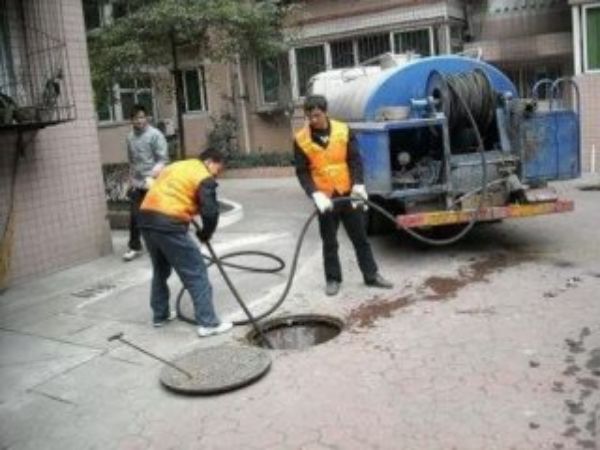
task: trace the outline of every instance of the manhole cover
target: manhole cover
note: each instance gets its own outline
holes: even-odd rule
[[[266,352],[257,348],[245,347],[219,346],[199,349],[182,356],[172,362],[183,371],[179,371],[167,365],[161,370],[160,379],[161,383],[170,389],[179,393],[190,395],[210,395],[230,391],[248,385],[262,377],[271,366],[271,359]]]
[[[327,316],[313,315],[298,315],[278,318],[268,321],[260,325],[263,332],[272,345],[273,349],[301,349],[320,344],[328,341],[339,335],[343,327],[343,322],[336,318]],[[248,339],[255,345],[262,347],[266,347],[260,335],[254,330],[248,335]]]

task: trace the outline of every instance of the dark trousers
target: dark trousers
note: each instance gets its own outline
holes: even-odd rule
[[[355,209],[347,204],[337,204],[333,211],[319,214],[319,229],[323,244],[323,252],[325,275],[327,281],[342,281],[342,275],[338,252],[337,230],[341,221],[353,245],[361,272],[366,283],[374,280],[378,270],[370,245],[367,239],[365,219],[365,214],[363,210],[359,208]]]
[[[147,192],[147,190],[142,189],[132,188],[129,193],[130,205],[130,219],[129,230],[130,236],[128,245],[129,249],[138,251],[142,249],[141,240],[141,232],[140,232],[138,216],[139,216],[140,206],[144,199]]]
[[[153,275],[151,288],[150,303],[155,321],[165,320],[169,315],[169,300],[170,294],[167,281],[173,269],[175,270],[192,299],[197,324],[208,327],[219,325],[219,320],[215,313],[212,298],[213,294],[212,287],[209,281],[206,265],[198,247],[187,232],[164,232],[152,229],[143,229],[142,233],[153,265]]]

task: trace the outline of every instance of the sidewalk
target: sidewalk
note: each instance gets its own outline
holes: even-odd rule
[[[125,232],[114,232],[114,255],[9,289],[0,299],[0,449],[376,449],[550,449],[599,448],[598,419],[600,405],[600,236],[600,192],[576,189],[584,182],[597,183],[598,177],[558,185],[560,193],[576,200],[576,212],[478,227],[456,247],[436,249],[416,245],[405,236],[384,236],[371,240],[382,273],[396,282],[393,292],[364,287],[348,241],[340,230],[340,254],[345,275],[340,295],[332,298],[324,296],[319,238],[314,223],[308,234],[292,290],[279,314],[302,313],[330,314],[345,321],[345,331],[328,343],[300,351],[273,351],[271,372],[255,384],[231,393],[209,397],[182,397],[163,389],[157,380],[162,364],[106,337],[119,332],[137,344],[170,360],[201,346],[245,345],[249,327],[237,327],[231,334],[200,340],[191,325],[179,321],[157,329],[151,327],[148,300],[151,271],[147,256],[126,264],[119,259],[126,242]],[[244,206],[244,219],[218,231],[214,244],[218,253],[244,249],[272,251],[289,261],[295,238],[312,207],[292,178],[248,180],[222,180],[221,195]],[[230,274],[254,310],[262,310],[279,295],[288,270],[284,274],[262,276],[231,270]],[[235,317],[240,313],[215,271],[211,269],[217,307],[222,317]],[[172,295],[178,292],[181,284],[172,276]]]

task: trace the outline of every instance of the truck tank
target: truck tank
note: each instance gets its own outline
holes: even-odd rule
[[[477,59],[451,55],[422,58],[407,58],[390,67],[362,67],[317,74],[311,81],[309,93],[324,95],[328,101],[330,117],[347,122],[357,139],[363,162],[367,189],[371,198],[396,215],[398,227],[415,227],[490,220],[573,210],[573,203],[559,198],[547,185],[548,181],[580,177],[578,88],[570,79],[544,80],[549,96],[549,108],[543,111],[537,107],[538,85],[533,87],[531,99],[520,99],[514,85],[506,75],[492,65]]]

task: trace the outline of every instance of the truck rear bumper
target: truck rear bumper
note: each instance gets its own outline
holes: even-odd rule
[[[428,227],[450,225],[470,222],[474,214],[476,214],[478,222],[499,220],[500,219],[526,217],[540,215],[573,211],[574,209],[574,202],[570,200],[559,199],[555,201],[526,204],[512,204],[507,206],[497,207],[485,207],[478,211],[473,210],[453,211],[440,211],[400,215],[396,216],[396,224],[398,228],[405,228]]]

